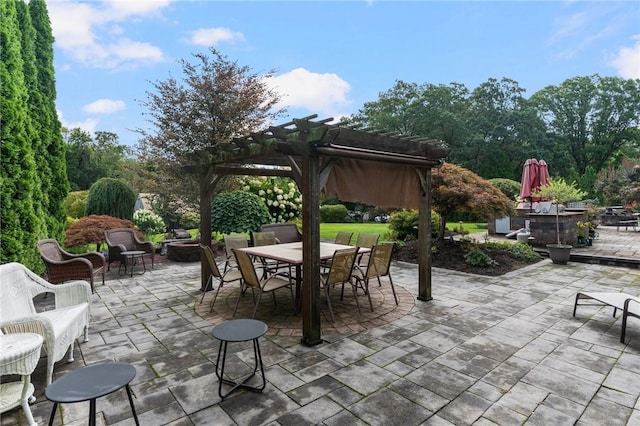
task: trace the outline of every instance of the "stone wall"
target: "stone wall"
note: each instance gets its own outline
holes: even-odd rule
[[[543,246],[547,244],[553,244],[557,243],[556,232],[556,214],[529,213],[528,210],[517,210],[516,216],[511,218],[512,229],[516,230],[521,228],[525,228],[525,220],[529,220],[531,235],[534,239],[533,244],[537,246]],[[576,245],[577,241],[577,221],[586,221],[586,211],[565,211],[558,214],[559,223],[560,237],[561,243]]]

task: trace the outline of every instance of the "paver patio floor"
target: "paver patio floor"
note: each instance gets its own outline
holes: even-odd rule
[[[289,314],[292,308],[288,292],[279,293],[275,311],[270,295],[256,317],[269,323],[270,332],[260,340],[268,384],[262,395],[241,390],[222,402],[217,393],[218,382],[214,372],[218,345],[209,333],[212,325],[230,317],[238,290],[233,284],[222,293],[212,314],[208,313],[209,294],[200,306],[200,264],[164,263],[145,274],[131,278],[111,274],[105,286],[98,285],[93,299],[90,341],[76,346],[74,363],[57,362],[53,379],[89,363],[124,360],[134,365],[138,373],[132,384],[141,425],[299,425],[303,424],[446,425],[563,425],[640,425],[640,320],[629,319],[626,345],[619,342],[620,318],[612,318],[611,309],[584,306],[572,317],[573,300],[577,291],[621,291],[640,296],[640,269],[573,263],[561,267],[545,261],[500,277],[486,277],[433,269],[433,301],[417,302],[417,266],[393,263],[392,274],[401,303],[396,307],[385,280],[382,287],[372,284],[375,311],[372,315],[365,297],[360,293],[362,316],[358,315],[347,289],[342,307],[337,295],[333,306],[342,310],[335,325],[323,324],[323,343],[311,348],[300,344],[299,318]],[[125,426],[133,423],[124,391],[97,400],[99,423]],[[38,400],[31,408],[38,424],[47,424],[52,405],[43,397],[45,364],[42,359],[33,375]],[[231,344],[227,370],[235,377],[248,373],[253,354],[249,345]],[[55,424],[87,424],[88,403],[65,405]],[[21,408],[2,415],[1,425],[25,424]],[[254,308],[249,294],[242,301],[238,317],[244,317]]]

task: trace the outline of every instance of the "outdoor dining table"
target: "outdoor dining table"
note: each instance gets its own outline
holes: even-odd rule
[[[296,290],[295,299],[296,313],[299,312],[301,304],[302,267],[303,261],[303,242],[288,243],[250,247],[237,249],[253,256],[269,260],[274,260],[295,267]],[[324,242],[320,242],[320,260],[331,260],[336,250],[353,248],[353,246]],[[360,248],[358,253],[365,253],[370,251],[370,248]]]

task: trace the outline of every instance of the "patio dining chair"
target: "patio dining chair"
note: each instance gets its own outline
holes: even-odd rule
[[[368,296],[371,309],[373,311],[369,290],[369,282],[372,278],[376,278],[380,286],[382,285],[380,277],[387,276],[390,282],[396,305],[398,305],[398,301],[394,286],[390,272],[390,265],[395,243],[390,242],[386,242],[373,247],[369,255],[369,260],[367,266],[354,269],[353,276],[358,287],[362,288],[365,293]]]
[[[377,244],[379,239],[379,234],[367,233],[359,233],[355,245],[358,247],[367,248],[371,248]],[[366,266],[369,261],[369,253],[363,253],[358,256],[356,262],[356,267]]]
[[[230,282],[239,281],[242,293],[242,275],[238,269],[230,269],[224,273],[221,273],[215,260],[215,257],[212,249],[208,246],[200,244],[201,253],[211,273],[205,286],[202,297],[200,301],[201,305],[208,290],[213,290],[213,282],[214,278],[218,280],[218,286],[212,299],[210,302],[210,313],[212,311],[220,290],[225,284]]]
[[[339,231],[336,235],[334,242],[335,244],[348,245],[350,244],[351,239],[353,235],[353,232],[349,232]]]
[[[260,246],[277,244],[278,242],[276,238],[275,232],[271,231],[266,231],[262,232],[251,232],[251,235],[253,246]]]
[[[274,231],[263,231],[259,232],[251,232],[252,243],[254,247],[270,245],[274,245],[279,243]],[[277,272],[280,267],[279,262],[275,261],[268,261],[261,259],[262,264],[263,268],[263,278],[267,276],[268,274]]]
[[[360,309],[355,287],[351,278],[356,257],[359,248],[355,247],[347,249],[336,250],[332,258],[331,265],[328,272],[320,274],[320,284],[325,293],[330,314],[331,322],[335,322],[333,309],[330,298],[330,289],[342,284],[341,297],[341,301],[343,297],[345,283],[351,284],[359,314]]]
[[[237,269],[237,265],[233,251],[233,249],[238,248],[244,248],[248,247],[248,242],[247,238],[243,235],[225,235],[224,238],[225,251],[226,259],[223,272],[226,273],[230,269]]]
[[[291,293],[292,300],[294,300],[293,289],[293,282],[290,276],[276,273],[268,276],[262,274],[262,278],[258,278],[254,263],[249,255],[241,250],[233,249],[234,254],[245,285],[253,291],[258,291],[258,299],[254,301],[255,305],[251,319],[255,317],[261,300],[262,294],[272,292],[275,307],[276,301],[275,291],[279,289],[288,287]],[[240,299],[242,295],[239,295],[233,314],[235,318]]]
[[[353,232],[338,231],[336,235],[334,240],[334,244],[349,245],[352,237],[353,236]],[[330,268],[331,264],[331,259],[327,259],[320,262],[323,270]]]

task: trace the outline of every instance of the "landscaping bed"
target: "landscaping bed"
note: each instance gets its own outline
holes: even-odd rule
[[[502,275],[508,272],[522,268],[542,260],[542,257],[534,261],[515,257],[510,252],[500,249],[489,247],[483,247],[482,250],[492,259],[497,263],[496,265],[480,267],[468,264],[465,259],[467,244],[456,241],[446,240],[432,256],[432,266],[436,267],[481,275],[496,276]],[[402,247],[398,249],[395,260],[418,264],[418,242],[414,240],[408,242]]]

